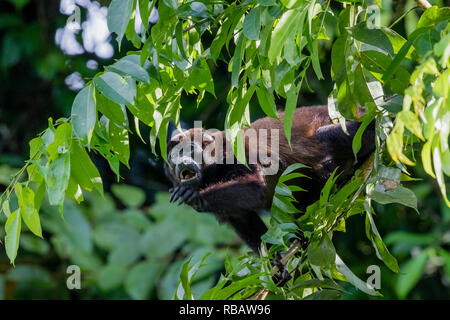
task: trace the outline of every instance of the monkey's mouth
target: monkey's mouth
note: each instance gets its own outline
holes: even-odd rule
[[[188,157],[182,157],[175,166],[175,175],[183,184],[187,184],[192,185],[200,182],[201,176],[201,170],[199,166],[192,158]]]
[[[185,181],[190,180],[197,177],[197,173],[194,171],[187,168],[183,168],[185,169],[180,170],[179,177],[181,181]]]

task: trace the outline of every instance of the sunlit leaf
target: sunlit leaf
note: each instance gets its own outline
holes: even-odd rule
[[[16,257],[19,245],[20,234],[21,230],[21,218],[19,210],[17,210],[10,214],[6,222],[5,227],[6,236],[5,237],[5,246],[7,255],[13,265]]]
[[[117,37],[117,41],[120,47],[122,39],[124,35],[129,22],[130,17],[133,10],[133,4],[136,2],[133,0],[113,0],[108,8],[107,21],[109,31],[116,33]]]
[[[124,104],[131,105],[136,95],[136,90],[135,86],[132,86],[132,83],[126,80],[117,74],[113,72],[107,72],[98,77],[95,77],[93,81],[96,87],[109,99],[119,104]]]
[[[77,95],[72,106],[72,110],[71,115],[74,134],[88,144],[89,144],[91,139],[94,128],[97,118],[96,107],[94,97],[94,89],[91,84],[80,91]]]

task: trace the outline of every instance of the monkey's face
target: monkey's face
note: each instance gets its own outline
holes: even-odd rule
[[[205,160],[204,153],[205,147],[214,141],[213,137],[208,134],[202,129],[195,128],[185,131],[174,136],[170,141],[168,145],[168,160],[172,178],[179,184],[193,188],[197,188],[201,185],[203,168],[205,167]]]

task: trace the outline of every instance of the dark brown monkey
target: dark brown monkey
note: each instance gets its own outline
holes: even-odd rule
[[[309,205],[319,199],[320,192],[326,181],[338,166],[341,183],[348,179],[359,165],[374,149],[374,127],[373,123],[367,127],[362,138],[362,147],[356,160],[352,150],[352,140],[361,123],[347,122],[348,135],[343,132],[341,126],[332,124],[328,114],[327,106],[300,107],[296,110],[291,132],[291,147],[284,134],[283,128],[284,112],[279,112],[280,120],[266,117],[252,123],[251,128],[256,132],[257,140],[252,140],[247,137],[245,141],[245,149],[248,167],[236,161],[223,131],[212,134],[201,128],[191,129],[173,136],[168,145],[168,163],[165,167],[166,174],[173,183],[171,201],[185,202],[198,211],[211,212],[215,214],[219,221],[229,223],[252,250],[256,252],[260,249],[261,236],[268,230],[256,212],[261,209],[270,209],[275,187],[282,172],[291,164],[301,163],[311,168],[302,170],[309,178],[300,178],[289,183],[300,186],[308,192],[294,192],[298,208],[303,211]],[[258,156],[254,162],[249,161],[256,147],[257,152],[263,151],[270,156],[271,162]],[[258,139],[267,131],[267,146],[263,146]],[[279,138],[277,144],[276,135],[270,130],[277,130]],[[210,152],[210,156],[205,156],[206,149]],[[273,173],[274,160],[277,167]],[[225,159],[234,159],[231,163]]]

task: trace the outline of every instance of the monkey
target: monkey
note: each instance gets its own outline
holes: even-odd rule
[[[297,170],[307,176],[290,180],[289,184],[296,185],[307,191],[293,192],[297,209],[304,213],[307,206],[318,200],[322,189],[327,180],[336,169],[339,174],[338,183],[344,183],[353,175],[356,169],[375,149],[375,129],[373,121],[362,134],[361,147],[355,158],[352,148],[352,141],[361,123],[346,121],[347,134],[340,125],[335,125],[329,117],[327,105],[314,106],[300,107],[295,110],[291,131],[291,138],[289,143],[283,130],[284,112],[278,111],[278,119],[267,117],[256,120],[248,127],[243,127],[245,158],[248,163],[240,163],[235,157],[225,132],[221,131],[212,133],[202,128],[193,128],[174,135],[167,144],[167,162],[164,166],[165,173],[173,184],[170,201],[188,204],[199,212],[209,212],[214,214],[220,223],[229,223],[239,236],[255,253],[259,254],[261,243],[261,236],[267,231],[267,227],[259,216],[257,211],[270,209],[278,179],[288,166],[295,163],[300,163],[308,167]],[[257,133],[252,141],[247,132]],[[358,118],[365,112],[361,107],[358,112]],[[266,146],[261,143],[263,135],[267,141]],[[268,155],[270,159],[259,156],[262,154]]]

